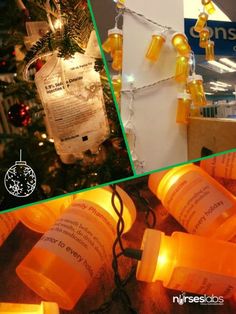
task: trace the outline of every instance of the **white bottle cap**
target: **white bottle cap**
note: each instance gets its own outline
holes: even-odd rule
[[[41,305],[43,309],[43,313],[46,314],[59,314],[59,308],[57,304],[58,303],[50,302],[41,302]]]
[[[112,29],[109,29],[108,32],[108,36],[114,34],[116,34],[123,35],[123,31],[120,29],[116,27]]]
[[[209,45],[209,44],[214,46],[215,45],[214,41],[211,41],[211,40],[207,42],[207,45]]]
[[[113,79],[116,80],[121,80],[121,75],[119,74],[116,74],[112,75],[112,81]]]
[[[188,77],[187,83],[189,83],[195,80],[202,81],[203,81],[203,77],[201,75],[193,74],[193,75]]]
[[[156,30],[152,32],[152,36],[160,36],[161,37],[166,41],[167,36],[162,32]]]
[[[157,264],[157,259],[159,254],[161,242],[161,238],[164,233],[160,231],[151,229],[146,229],[144,234],[142,243],[141,247],[142,253],[142,257],[141,261],[138,262],[138,265],[136,273],[136,278],[139,280],[147,282],[153,282],[155,281],[154,276]]]
[[[178,93],[177,98],[180,99],[191,99],[191,95],[186,92],[181,92],[183,93]]]
[[[203,15],[205,15],[208,20],[208,14],[204,12],[201,12],[199,15],[199,17]]]

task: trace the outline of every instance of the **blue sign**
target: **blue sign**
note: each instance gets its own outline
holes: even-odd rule
[[[218,55],[232,56],[236,56],[236,23],[234,22],[210,21],[208,21],[207,26],[210,32],[211,40],[215,42],[215,54]],[[205,54],[205,49],[199,47],[199,33],[194,31],[194,26],[197,20],[193,19],[185,19],[185,32],[188,38],[191,47],[195,54],[201,55]]]

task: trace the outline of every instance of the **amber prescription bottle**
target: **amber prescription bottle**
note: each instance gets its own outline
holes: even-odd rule
[[[152,39],[147,52],[146,54],[146,58],[150,61],[152,62],[156,62],[159,58],[161,50],[166,40],[166,36],[163,34],[156,32],[154,32],[152,36]]]
[[[175,75],[175,80],[180,83],[182,83],[186,82],[189,75],[189,57],[181,56],[177,56],[176,62]]]
[[[182,124],[187,124],[189,123],[190,107],[192,100],[191,102],[191,97],[188,93],[184,92],[178,94],[178,104],[177,109],[176,122]]]
[[[194,27],[194,30],[199,33],[203,30],[205,26],[208,19],[208,15],[205,13],[203,12],[199,14],[198,19]]]
[[[9,213],[5,213],[1,214],[0,212],[0,246],[1,246],[13,230],[16,226],[19,221],[16,216],[14,211]]]
[[[161,281],[166,288],[188,292],[196,294],[221,296],[222,299],[231,297],[236,290],[236,244],[232,243],[203,237],[180,232],[175,232],[170,236],[166,236],[163,232],[152,229],[146,229],[143,239],[142,246],[142,259],[138,263],[136,275],[138,280],[149,282]]]
[[[117,102],[121,101],[120,100],[121,94],[122,84],[121,75],[113,75],[112,77],[112,81],[115,97],[116,95]]]
[[[201,75],[198,75],[194,74],[188,78],[187,83],[191,96],[193,103],[196,106],[205,106],[207,103],[203,85],[203,79]]]
[[[200,41],[199,46],[202,48],[206,48],[206,46],[210,37],[210,33],[208,29],[206,28],[204,28],[200,33]]]
[[[184,166],[175,167],[169,170],[158,172],[150,175],[148,184],[151,191],[161,200],[163,205],[176,220],[190,233],[213,237],[224,240],[229,240],[236,235],[236,201],[233,195],[207,173],[199,167],[193,164],[183,165]]]
[[[73,195],[67,196],[59,198],[39,204],[36,204],[16,211],[16,214],[22,223],[30,229],[37,232],[42,233],[46,232],[55,222],[58,217],[63,213],[73,200]]]
[[[190,51],[191,53],[191,48],[188,42],[188,40],[186,36],[184,34],[180,33],[174,33],[172,37],[172,43],[178,53],[182,56],[183,56],[189,57]]]
[[[123,34],[122,30],[115,27],[115,28],[108,30],[108,37],[106,41],[104,42],[102,46],[105,52],[110,53],[111,53],[112,56],[112,58],[115,51],[122,51],[123,41]]]
[[[34,304],[26,304],[6,303],[0,303],[0,314],[59,314],[59,309],[57,304],[56,303],[48,302],[41,302],[41,304],[40,305]]]
[[[236,180],[236,152],[233,152],[221,155],[209,158],[210,159],[201,160],[200,165],[200,167],[206,171],[211,176],[216,178],[220,178],[231,179]]]
[[[202,4],[203,4],[208,14],[213,14],[215,11],[215,7],[212,1],[210,0],[202,0]]]
[[[113,56],[112,69],[114,69],[116,71],[121,71],[122,69],[122,54],[123,54],[122,50],[116,50],[118,51],[114,51],[113,55],[111,56]]]
[[[77,194],[77,198],[56,222],[52,228],[44,234],[44,235],[23,260],[15,271],[25,284],[44,299],[59,303],[60,308],[67,309],[72,309],[101,268],[108,270],[111,266],[112,245],[116,237],[116,225],[118,217],[113,208],[111,203],[112,191],[110,187],[100,188]],[[125,223],[124,230],[126,232],[131,228],[136,216],[135,206],[130,198],[121,188],[117,187],[117,190],[123,201],[123,218]],[[114,203],[119,207],[119,202],[117,196]]]
[[[214,61],[215,59],[214,45],[215,45],[213,41],[208,41],[205,48],[206,60],[209,61]]]

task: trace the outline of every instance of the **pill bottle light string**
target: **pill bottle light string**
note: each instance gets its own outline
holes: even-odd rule
[[[111,185],[112,193],[111,202],[114,210],[118,217],[117,226],[117,236],[113,244],[112,250],[113,256],[112,266],[114,273],[114,279],[115,287],[107,301],[105,302],[97,309],[90,311],[90,314],[110,313],[112,305],[115,302],[121,301],[124,309],[126,313],[137,314],[138,312],[133,308],[131,300],[128,294],[125,289],[126,285],[135,277],[136,267],[136,261],[141,259],[142,251],[129,248],[125,248],[122,239],[122,235],[124,230],[123,207],[123,201],[116,188],[116,184]],[[132,195],[139,200],[145,210],[145,223],[148,228],[154,228],[156,224],[156,216],[154,211],[149,202],[142,194],[137,188],[132,191]],[[122,256],[131,258],[133,263],[130,270],[125,278],[121,278],[119,270],[119,258]],[[118,206],[116,201],[116,200],[118,200]]]

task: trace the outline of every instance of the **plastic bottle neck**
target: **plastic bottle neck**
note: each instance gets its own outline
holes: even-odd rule
[[[165,198],[169,190],[178,180],[182,175],[189,171],[193,169],[193,166],[195,169],[195,166],[191,164],[187,165],[186,165],[174,168],[167,172],[160,182],[157,189],[157,197],[164,202],[165,200]]]

